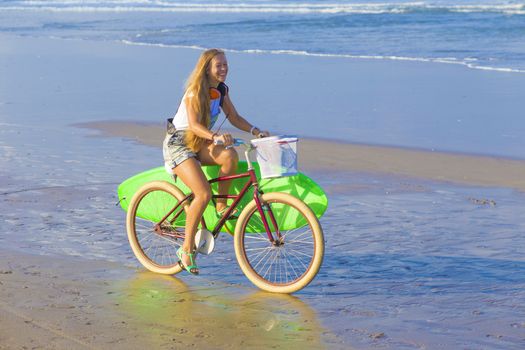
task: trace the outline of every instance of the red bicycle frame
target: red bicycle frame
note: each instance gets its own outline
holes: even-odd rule
[[[234,210],[248,191],[250,187],[254,186],[253,198],[256,204],[257,209],[260,215],[269,240],[275,244],[279,244],[281,235],[274,215],[270,207],[261,201],[260,196],[263,192],[259,188],[258,181],[254,169],[250,167],[247,172],[228,176],[221,176],[208,180],[210,184],[218,182],[238,179],[243,178],[249,178],[248,180],[241,190],[238,195],[234,195],[228,194],[224,195],[216,194],[212,195],[212,199],[225,198],[234,200],[232,204],[222,216],[211,232],[216,239],[219,234],[220,230]],[[162,222],[180,207],[180,209],[171,221],[173,223],[183,211],[181,206],[193,197],[193,193],[190,193],[173,208],[160,222]],[[275,229],[278,240],[274,239],[265,212],[268,212],[271,223]],[[208,229],[204,218],[201,218],[201,224],[203,228]]]

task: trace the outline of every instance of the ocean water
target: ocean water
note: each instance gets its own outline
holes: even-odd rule
[[[247,52],[264,52],[306,55],[357,57],[381,59],[431,61],[465,65],[471,68],[525,73],[525,5],[522,1],[504,0],[431,0],[417,1],[395,0],[316,0],[312,1],[296,0],[231,0],[220,2],[205,0],[196,1],[150,0],[113,1],[109,0],[52,0],[40,1],[4,0],[0,3],[0,31],[24,34],[126,41],[132,43],[197,47],[221,47],[226,49]]]

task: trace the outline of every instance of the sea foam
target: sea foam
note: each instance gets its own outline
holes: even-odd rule
[[[0,9],[22,11],[26,10],[37,11],[68,12],[208,12],[231,13],[286,13],[291,14],[324,13],[328,14],[343,13],[368,14],[402,14],[428,12],[439,13],[453,12],[472,13],[500,13],[508,15],[525,15],[525,4],[516,4],[444,5],[420,2],[362,3],[349,4],[345,2],[323,3],[311,3],[307,2],[297,3],[276,3],[272,2],[262,3],[231,2],[221,4],[214,2],[191,3],[183,2],[153,1],[138,0],[134,1],[99,1],[63,0],[61,1],[14,1],[4,5],[0,5]]]

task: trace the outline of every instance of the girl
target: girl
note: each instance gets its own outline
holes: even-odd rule
[[[238,156],[234,148],[226,147],[232,145],[233,139],[229,133],[218,134],[210,131],[217,120],[221,108],[232,125],[257,137],[264,137],[269,135],[267,131],[262,131],[251,124],[238,114],[228,94],[228,88],[225,83],[228,71],[228,64],[224,51],[217,49],[209,49],[202,53],[186,84],[186,90],[176,114],[173,118],[168,119],[168,131],[163,144],[163,150],[165,165],[189,187],[194,195],[186,214],[185,238],[183,246],[176,252],[183,267],[192,274],[197,275],[199,270],[195,262],[194,239],[199,221],[211,197],[211,191],[210,187],[200,165],[220,165],[220,176],[233,175],[237,170]],[[216,211],[219,215],[228,209],[226,199],[217,199]],[[220,181],[218,187],[219,194],[227,194],[231,181]]]

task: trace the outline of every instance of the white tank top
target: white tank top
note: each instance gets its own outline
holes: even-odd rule
[[[188,129],[189,125],[186,105],[185,101],[186,97],[192,98],[193,95],[189,95],[185,93],[180,104],[178,109],[174,117],[172,122],[176,129],[177,130],[184,130]],[[220,91],[218,95],[212,95],[212,98],[210,100],[210,124],[208,128],[212,129],[214,125],[217,120],[220,113],[221,96]]]

